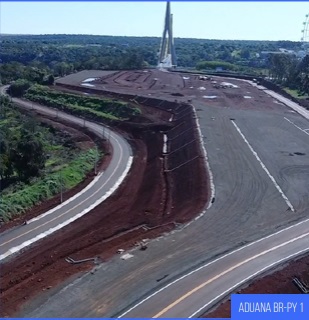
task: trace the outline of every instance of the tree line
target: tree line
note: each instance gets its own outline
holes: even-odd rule
[[[269,71],[271,79],[278,84],[289,88],[298,91],[299,95],[309,94],[309,55],[307,55],[302,59],[298,59],[294,56],[289,54],[272,54],[269,58]]]
[[[45,165],[46,155],[43,142],[43,133],[37,130],[37,124],[34,119],[20,115],[15,111],[13,106],[6,97],[0,96],[0,104],[1,108],[0,121],[0,175],[1,181],[12,178],[16,174],[19,180],[24,182],[28,182],[30,178],[38,176]]]
[[[156,66],[160,41],[160,37],[123,37],[80,35],[41,35],[17,36],[2,36],[0,43],[0,74],[2,82],[5,83],[22,78],[41,84],[51,74],[57,77],[77,71],[88,69],[139,69],[150,66]],[[301,48],[301,42],[281,41],[246,41],[191,39],[175,38],[175,45],[178,67],[195,67],[203,61],[220,61],[246,67],[263,68],[267,67],[267,61],[259,55],[261,51],[275,51],[281,48],[297,50]]]

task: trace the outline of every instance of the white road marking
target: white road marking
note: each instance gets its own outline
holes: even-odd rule
[[[48,215],[51,214],[57,210],[58,210],[69,203],[75,199],[80,196],[94,185],[101,177],[103,173],[104,172],[101,172],[83,189],[78,193],[73,196],[61,204],[51,209],[45,213],[38,216],[27,221],[27,224],[29,224],[32,222],[39,220]]]
[[[287,241],[249,257],[242,261],[235,264],[222,272],[202,283],[196,287],[186,293],[169,305],[153,316],[153,318],[157,318],[161,316],[186,299],[202,289],[209,284],[219,279],[223,276],[248,263],[249,262],[254,260],[269,253],[287,245],[303,238],[307,237],[309,234],[309,232],[306,233],[301,235]],[[237,286],[237,283],[236,285],[233,286]],[[246,278],[247,279],[251,277]]]
[[[245,142],[248,146],[251,151],[258,161],[263,169],[271,180],[287,204],[291,211],[295,212],[295,210],[293,206],[276,181],[259,157],[258,155],[254,150],[243,134],[240,129],[232,119],[231,121]]]
[[[72,208],[71,208],[67,211],[66,212],[59,215],[49,221],[48,221],[41,225],[42,226],[47,224],[48,223],[58,219],[59,218],[66,214],[66,213],[71,211],[76,208],[99,192],[109,181],[113,176],[118,168],[122,158],[123,150],[118,140],[112,136],[111,136],[115,141],[118,145],[120,149],[120,156],[118,160],[117,164],[109,178],[95,191],[88,197],[76,205]],[[39,228],[41,226],[38,226],[12,239],[7,241],[0,244],[0,247],[9,243],[23,236],[24,235],[29,233]],[[130,159],[129,158],[128,163],[130,162]],[[109,192],[108,190],[107,194]],[[117,184],[118,180],[116,183]]]
[[[96,201],[90,206],[78,214],[62,223],[38,235],[30,240],[25,241],[21,245],[11,248],[6,252],[0,256],[0,261],[4,259],[10,255],[15,253],[35,242],[60,229],[72,222],[76,220],[90,211],[107,198],[117,189],[122,182],[129,171],[133,162],[133,158],[134,157],[130,156],[126,167],[124,171],[111,189],[105,193],[106,194]],[[109,178],[93,193],[83,201],[66,212],[50,220],[43,224],[43,226],[61,217],[68,212],[72,210],[92,197],[104,187],[113,176],[115,172],[118,168],[122,157],[123,150],[118,140],[113,136],[115,135],[109,133],[109,137],[113,139],[118,145],[120,149],[121,156],[119,158],[116,166]],[[42,218],[52,213],[56,210],[62,207],[70,202],[89,189],[99,178],[98,176],[84,189],[79,193],[66,201],[62,204],[50,210],[44,214],[30,220],[31,223]],[[10,240],[0,244],[0,247],[13,241],[37,229],[42,226],[42,225],[28,231],[21,235]],[[64,113],[62,113],[64,119],[68,116]],[[96,128],[95,131],[99,131]],[[95,127],[93,125],[93,130]],[[46,110],[49,111],[49,109]]]
[[[307,119],[309,119],[309,112],[303,107],[302,107],[296,103],[287,98],[284,97],[279,94],[265,88],[264,92],[269,95],[277,99],[287,106],[289,107]]]
[[[168,138],[166,134],[163,134],[163,148],[162,153],[165,154],[167,153],[167,144]]]
[[[206,210],[210,208],[212,204],[212,202],[215,197],[215,187],[214,183],[213,174],[210,167],[208,156],[206,149],[204,145],[203,137],[198,120],[198,117],[194,106],[192,105],[191,105],[194,115],[194,120],[195,118],[196,125],[198,132],[200,144],[201,148],[204,155],[206,166],[209,174],[210,188],[211,192],[210,199],[208,206]],[[199,218],[198,216],[195,220]]]
[[[230,252],[220,257],[213,260],[213,261],[209,262],[194,270],[193,270],[186,274],[180,277],[156,291],[152,294],[142,300],[132,307],[130,308],[119,316],[116,318],[121,318],[131,311],[159,293],[163,291],[169,287],[191,275],[227,257],[238,252],[258,243],[273,237],[281,233],[285,232],[289,230],[297,227],[305,223],[309,223],[309,219],[306,219],[294,225],[287,227],[272,234],[255,241],[237,249]]]
[[[192,318],[194,317],[202,311],[205,310],[206,307],[210,305],[215,301],[224,296],[244,283],[258,275],[271,268],[285,261],[287,261],[308,251],[309,251],[309,247],[306,248],[286,257],[278,260],[270,264],[254,273],[236,284],[223,292],[197,310],[197,311],[190,315],[188,318]]]
[[[284,117],[285,121],[286,120],[297,128],[301,131],[307,135],[309,135],[308,131],[307,133],[306,130],[309,130],[309,129],[304,129],[300,128],[300,127],[290,120],[288,118]]]
[[[28,246],[33,243],[51,234],[67,225],[81,217],[86,214],[93,209],[98,205],[109,197],[120,185],[125,178],[131,166],[134,158],[130,156],[126,167],[123,173],[119,178],[112,188],[90,206],[71,218],[56,226],[38,235],[30,240],[25,241],[20,245],[12,248],[0,256],[0,261],[13,254]],[[61,217],[62,216],[58,216],[53,219],[44,224],[46,224]],[[118,166],[117,166],[112,174],[108,180],[112,177],[114,173]],[[12,241],[12,240],[5,242],[8,243]],[[26,233],[32,232],[33,229],[28,232]],[[15,237],[14,240],[20,237]],[[102,187],[96,191],[98,192]]]

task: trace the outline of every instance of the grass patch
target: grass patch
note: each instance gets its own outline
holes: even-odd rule
[[[285,87],[286,88],[283,88],[285,91],[295,98],[300,99],[305,99],[309,97],[309,96],[305,94],[306,95],[300,95],[298,90],[296,90]]]
[[[123,102],[113,99],[90,97],[86,97],[74,94],[65,93],[52,90],[42,86],[35,85],[28,90],[24,97],[30,100],[61,110],[66,111],[75,115],[87,117],[89,120],[98,118],[102,120],[106,120],[110,121],[115,120],[126,120],[142,112],[139,109],[125,102]]]
[[[101,155],[96,148],[94,148],[80,154],[75,159],[64,165],[56,172],[49,173],[42,177],[37,179],[28,185],[21,185],[21,188],[17,191],[2,195],[0,199],[0,216],[4,221],[8,221],[15,217],[20,215],[35,205],[36,205],[51,198],[61,191],[61,183],[64,191],[74,187],[81,182],[82,182],[86,175],[94,166],[95,159]]]

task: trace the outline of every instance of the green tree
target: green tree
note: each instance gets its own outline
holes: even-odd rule
[[[26,91],[26,90],[30,88],[31,84],[28,80],[22,79],[20,79],[16,81],[10,86],[9,91],[11,95],[17,97],[21,97]]]
[[[8,178],[13,175],[13,167],[9,157],[8,150],[9,152],[8,143],[6,138],[0,131],[0,177],[1,179],[6,178]]]
[[[17,173],[20,179],[20,180],[28,182],[31,177],[38,176],[45,165],[46,156],[45,154],[43,145],[39,138],[34,134],[23,128],[21,131],[21,135],[19,140],[15,140],[15,143],[13,143],[10,154],[10,158]]]

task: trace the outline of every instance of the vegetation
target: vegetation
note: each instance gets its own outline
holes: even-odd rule
[[[293,55],[281,54],[274,54],[270,56],[270,76],[272,80],[283,87],[286,87],[286,91],[294,96],[301,97],[305,97],[309,95],[309,55],[306,56],[301,60],[296,59]]]
[[[33,177],[39,176],[41,171],[44,167],[45,160],[45,156],[43,144],[43,132],[35,130],[37,125],[31,118],[22,119],[21,115],[14,111],[9,109],[10,103],[6,98],[1,97],[1,111],[0,144],[1,153],[0,154],[0,179],[9,179],[16,175],[17,175],[20,181],[27,182]]]
[[[30,88],[31,84],[28,80],[24,79],[19,79],[10,85],[10,94],[14,97],[21,97],[26,91],[26,90]]]
[[[88,69],[138,69],[148,66],[156,66],[160,41],[160,37],[124,37],[81,35],[57,35],[7,36],[3,35],[0,42],[0,73],[2,82],[5,83],[22,78],[35,83],[44,84],[48,76],[52,74],[57,77],[77,71]],[[175,38],[175,45],[178,66],[195,68],[197,64],[206,61],[217,61],[226,62],[244,68],[268,68],[268,61],[261,55],[261,51],[276,51],[280,48],[298,50],[302,47],[300,42],[282,41],[245,41],[190,39]]]
[[[66,133],[55,131],[52,127],[44,126],[31,117],[21,113],[11,104],[7,98],[0,96],[1,113],[0,122],[0,190],[1,194],[0,205],[0,219],[6,221],[19,214],[36,204],[51,197],[59,192],[61,188],[66,189],[70,188],[81,182],[87,173],[93,168],[95,159],[99,156],[96,149],[91,149],[86,152],[81,153],[75,146],[72,140]]]
[[[57,171],[46,174],[41,178],[34,181],[30,184],[20,184],[16,185],[13,192],[6,192],[1,195],[0,208],[0,217],[3,221],[7,221],[21,214],[26,210],[37,204],[50,198],[56,194],[60,193],[61,189],[66,190],[75,186],[83,180],[88,172],[93,168],[95,159],[98,155],[96,149],[89,149],[88,151],[81,154],[71,161],[57,168]]]
[[[127,103],[105,98],[85,97],[78,95],[65,93],[49,89],[43,86],[35,85],[30,88],[26,93],[24,97],[28,99],[42,104],[78,115],[82,115],[88,118],[99,118],[105,120],[121,120],[128,119],[135,115],[139,114],[140,110],[132,106]]]

